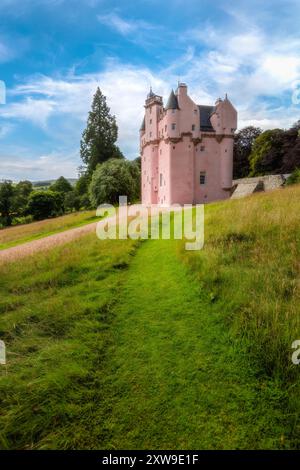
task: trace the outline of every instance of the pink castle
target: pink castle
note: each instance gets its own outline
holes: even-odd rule
[[[217,99],[215,106],[198,105],[187,95],[187,86],[180,83],[176,91],[172,91],[165,108],[161,96],[155,95],[151,88],[145,103],[145,116],[140,131],[140,136],[142,171],[142,203],[147,205],[156,204],[163,205],[204,203],[229,197],[232,186],[233,146],[233,138],[237,125],[237,112],[227,97],[223,100]]]

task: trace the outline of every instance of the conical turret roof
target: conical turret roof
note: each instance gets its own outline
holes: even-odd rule
[[[175,94],[173,90],[172,90],[166,105],[166,110],[171,109],[179,109],[177,96]]]
[[[145,116],[144,116],[140,129],[140,131],[145,131]]]

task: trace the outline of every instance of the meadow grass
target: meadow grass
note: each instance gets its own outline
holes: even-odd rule
[[[84,440],[88,439],[90,419],[96,420],[100,435],[103,424],[102,412],[103,402],[101,383],[105,372],[103,368],[107,345],[111,340],[110,324],[113,317],[112,307],[117,298],[124,276],[124,271],[134,253],[138,242],[100,241],[92,234],[47,253],[36,255],[32,258],[1,267],[0,286],[0,337],[6,342],[8,363],[7,368],[1,367],[0,390],[0,447],[5,449],[58,448],[68,448],[81,447]]]
[[[0,250],[14,246],[37,239],[41,238],[73,228],[88,224],[99,220],[95,213],[95,209],[90,211],[83,211],[69,214],[59,217],[35,222],[28,224],[11,227],[3,229],[0,229]]]
[[[0,447],[8,449],[122,449],[126,448],[213,449],[280,449],[299,448],[299,366],[291,364],[292,342],[300,337],[299,310],[300,186],[256,196],[245,199],[213,204],[206,207],[205,246],[200,252],[186,252],[182,241],[153,240],[145,241],[101,241],[90,235],[49,252],[1,267],[0,286],[0,337],[5,340],[8,352],[8,367],[0,369]]]

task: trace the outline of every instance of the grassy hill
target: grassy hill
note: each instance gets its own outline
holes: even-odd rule
[[[300,186],[252,196],[246,199],[212,204],[206,207],[205,248],[198,252],[186,252],[182,241],[151,240],[147,241],[100,241],[92,235],[28,259],[0,267],[0,337],[5,340],[8,352],[8,367],[0,369],[0,447],[7,449],[99,449],[103,448],[236,449],[287,449],[300,447],[299,404],[300,367],[292,364],[292,342],[300,337],[299,297],[300,293]]]

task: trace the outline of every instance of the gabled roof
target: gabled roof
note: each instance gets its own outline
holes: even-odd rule
[[[211,116],[215,110],[215,106],[199,105],[198,105],[200,117],[200,130],[203,131],[214,131],[214,130],[211,124],[210,119]]]
[[[166,110],[171,109],[179,109],[177,96],[175,94],[173,90],[172,90],[168,100],[165,108]]]
[[[140,131],[144,131],[145,129],[145,116],[144,116],[140,129]]]

